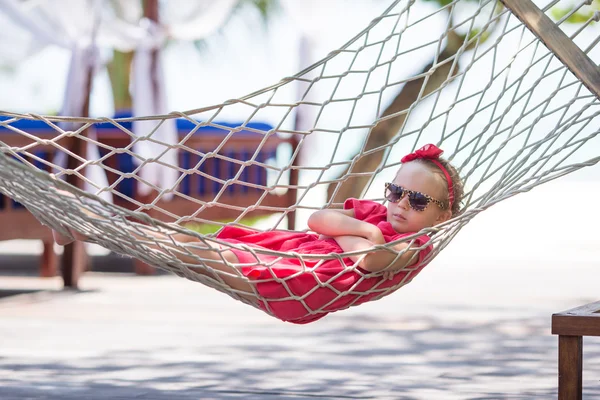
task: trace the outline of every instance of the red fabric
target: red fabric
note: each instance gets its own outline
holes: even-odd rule
[[[443,154],[443,150],[440,149],[436,146],[432,144],[427,144],[412,153],[405,155],[401,160],[402,163],[406,163],[418,159],[437,159]]]
[[[363,303],[383,296],[383,289],[389,288],[410,280],[420,272],[425,265],[418,265],[431,250],[431,245],[420,251],[417,269],[410,269],[399,272],[390,280],[383,280],[381,276],[364,277],[368,272],[356,267],[345,271],[346,265],[350,266],[355,263],[349,258],[343,258],[344,265],[337,260],[317,260],[305,259],[306,270],[304,272],[300,259],[293,256],[276,261],[271,267],[272,273],[267,266],[257,266],[257,256],[264,264],[275,261],[276,257],[258,254],[254,256],[251,252],[231,248],[242,264],[242,273],[251,280],[255,280],[257,290],[261,296],[260,306],[281,320],[299,324],[303,324],[315,321],[329,313]],[[228,225],[216,236],[221,240],[234,244],[245,244],[251,247],[260,247],[277,251],[305,254],[320,254],[343,253],[340,247],[334,239],[318,239],[318,235],[310,233],[278,231],[262,232]],[[348,199],[344,205],[344,209],[354,209],[356,218],[375,225],[381,230],[387,243],[409,235],[409,233],[397,234],[387,220],[387,209],[382,204],[365,200]],[[429,236],[421,235],[415,242],[415,246],[421,246],[429,240]],[[292,295],[301,296],[302,301],[291,298]],[[382,290],[371,293],[364,293],[372,289]]]

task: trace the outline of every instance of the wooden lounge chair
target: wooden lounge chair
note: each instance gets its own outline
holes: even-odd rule
[[[203,210],[197,217],[216,221],[236,218],[248,207],[257,203],[264,192],[251,185],[267,185],[268,172],[266,168],[254,164],[244,169],[238,180],[249,184],[230,183],[241,166],[236,160],[248,161],[252,159],[257,163],[263,163],[274,156],[281,146],[288,146],[292,153],[296,150],[297,142],[294,137],[284,138],[277,135],[269,136],[265,141],[265,133],[273,129],[265,124],[248,124],[248,130],[237,131],[224,140],[229,132],[226,127],[238,126],[233,124],[217,124],[223,127],[202,127],[198,129],[194,123],[180,118],[177,122],[180,140],[190,151],[182,149],[178,150],[179,166],[186,170],[194,169],[204,174],[193,174],[185,177],[178,189],[179,194],[169,201],[159,200],[153,209],[147,212],[153,217],[168,222],[174,221],[168,214],[189,215],[199,210],[199,202],[211,202],[223,186],[222,182],[228,184],[218,202],[232,207],[216,206]],[[5,196],[0,196],[0,240],[23,239],[35,239],[44,241],[44,253],[40,263],[41,276],[54,276],[57,272],[57,257],[53,250],[53,243],[50,230],[42,225],[23,207]],[[143,196],[139,193],[137,180],[130,178],[120,180],[115,189],[120,195],[113,195],[115,204],[135,210],[139,204],[148,204],[154,200],[157,193]],[[125,130],[131,130],[131,123],[123,122],[120,129],[109,123],[99,124],[95,127],[98,141],[114,148],[124,148],[132,142]],[[76,287],[79,275],[85,270],[88,262],[84,246],[79,242],[67,262],[63,262],[62,274],[66,286]],[[278,194],[271,193],[264,197],[258,209],[251,212],[248,216],[271,214],[282,208],[289,208],[296,200],[296,189],[290,188]],[[57,132],[41,121],[26,121],[22,120],[11,125],[44,140],[57,137]],[[102,162],[106,166],[125,173],[132,172],[136,167],[130,154],[120,153],[108,157]],[[10,147],[22,147],[34,143],[30,138],[0,126],[0,141]],[[55,147],[39,143],[26,151],[52,163],[57,152]],[[139,274],[150,274],[155,270],[137,261],[134,267]],[[278,184],[297,186],[297,171],[292,169],[286,181]],[[108,182],[113,185],[119,177],[118,174],[107,172]],[[288,218],[288,228],[293,229],[295,224],[294,213],[289,213]],[[222,144],[216,157],[202,158],[205,154],[213,151]],[[50,169],[41,162],[29,159],[40,168]],[[73,148],[68,142],[69,138],[60,143],[62,147]],[[108,150],[100,148],[101,155],[106,155]]]

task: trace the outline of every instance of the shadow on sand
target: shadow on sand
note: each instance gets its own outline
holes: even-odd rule
[[[271,328],[267,331],[255,328],[233,333],[232,337],[223,337],[219,345],[202,342],[202,334],[198,332],[198,344],[194,346],[157,347],[142,351],[111,351],[96,357],[78,358],[68,362],[41,362],[39,357],[30,361],[0,357],[0,398],[5,399],[207,399],[237,398],[250,399],[276,398],[281,399],[545,399],[556,398],[556,338],[548,333],[548,320],[505,320],[492,323],[450,323],[430,318],[409,318],[394,322],[363,316],[360,328],[356,327],[356,319],[350,318],[333,327],[317,328],[303,332],[296,337],[287,337],[289,329]],[[585,348],[585,367],[600,372],[600,343],[588,343]],[[597,379],[584,380],[584,398],[596,398],[600,395]]]

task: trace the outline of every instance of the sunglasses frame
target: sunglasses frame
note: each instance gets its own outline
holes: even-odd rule
[[[391,203],[399,203],[406,195],[410,196],[412,194],[418,194],[423,196],[427,201],[427,203],[423,209],[419,210],[413,207],[409,196],[409,204],[410,208],[418,212],[421,212],[426,210],[430,203],[433,203],[439,206],[443,210],[447,209],[445,203],[430,196],[421,192],[409,190],[401,186],[388,182],[385,183],[384,198]],[[391,186],[401,189],[403,192],[397,201],[394,202],[388,199],[386,195],[387,191],[394,192],[390,188]]]

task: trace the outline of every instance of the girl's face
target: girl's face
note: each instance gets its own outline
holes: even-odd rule
[[[419,231],[424,228],[433,226],[447,220],[451,217],[451,211],[442,209],[435,202],[430,202],[423,211],[417,211],[410,207],[409,200],[409,196],[405,194],[403,198],[397,203],[387,202],[387,220],[397,232],[402,233]],[[427,166],[419,162],[409,162],[401,166],[393,182],[396,185],[408,190],[425,194],[437,200],[447,203],[448,196],[447,189],[447,184],[444,178],[430,170]]]

